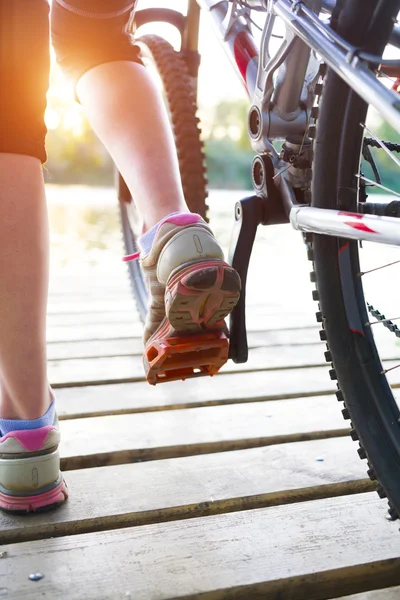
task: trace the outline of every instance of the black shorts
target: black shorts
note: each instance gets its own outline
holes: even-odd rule
[[[49,0],[0,0],[0,153],[24,154],[39,158],[44,163],[46,159],[45,142],[46,130],[44,116],[49,79]],[[130,0],[53,0],[51,14],[51,37],[58,61],[66,75],[75,82],[87,71],[100,64],[121,60],[127,60],[141,63],[138,47],[133,44],[127,30],[136,1]]]

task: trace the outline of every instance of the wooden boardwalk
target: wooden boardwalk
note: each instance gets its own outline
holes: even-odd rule
[[[0,517],[0,598],[13,599],[85,600],[240,599],[314,600],[347,596],[353,600],[399,600],[400,594],[400,525],[387,521],[385,503],[379,500],[351,441],[330,381],[307,284],[297,287],[296,280],[306,281],[307,265],[301,243],[289,236],[278,265],[264,266],[262,283],[258,263],[250,276],[248,323],[251,352],[247,365],[228,365],[218,377],[150,387],[142,380],[140,330],[123,267],[118,265],[112,274],[101,269],[53,276],[50,294],[48,345],[50,379],[57,392],[62,440],[62,464],[70,490],[70,500],[56,512],[22,518]],[[265,289],[289,254],[291,243],[300,253],[285,292]],[[387,360],[400,357],[400,347],[387,346]],[[42,573],[41,581],[30,581],[30,573]]]

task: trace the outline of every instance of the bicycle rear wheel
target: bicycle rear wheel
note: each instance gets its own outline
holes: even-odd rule
[[[368,460],[370,478],[378,481],[377,490],[380,496],[388,498],[391,518],[398,518],[400,511],[400,412],[394,393],[395,387],[389,385],[369,320],[360,265],[360,248],[358,242],[318,235],[313,235],[310,256],[314,265],[312,276],[317,288],[314,297],[320,304],[317,318],[322,325],[321,339],[327,340],[326,360],[332,363],[331,378],[338,381],[337,399],[344,403],[343,417],[351,421],[351,437],[360,442],[359,457]],[[359,183],[363,180],[360,166],[368,107],[333,71],[328,70],[324,84],[317,123],[312,189],[312,206],[360,213],[365,187]],[[388,41],[400,7],[400,0],[351,0],[342,3],[337,22],[337,31],[346,40],[372,53],[381,55]]]
[[[196,115],[197,111],[196,96],[193,90],[193,83],[183,58],[166,40],[156,35],[145,35],[135,40],[141,49],[142,60],[156,75],[159,81],[165,104],[171,125],[176,147],[183,191],[186,202],[190,210],[206,218],[207,214],[207,185],[204,150],[200,137],[199,120]],[[126,254],[132,254],[138,250],[137,239],[140,234],[140,220],[136,211],[134,201],[121,175],[117,172],[116,183],[118,195],[123,238]],[[138,261],[129,261],[128,265],[130,280],[140,317],[144,322],[147,310],[147,292],[142,272]]]

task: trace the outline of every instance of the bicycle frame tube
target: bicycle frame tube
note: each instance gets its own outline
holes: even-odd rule
[[[249,27],[246,22],[240,19],[230,19],[230,8],[228,0],[196,0],[200,7],[211,15],[218,37],[223,43],[224,49],[233,64],[235,70],[242,82],[249,96],[253,96],[257,76],[258,54],[258,49],[255,43]]]
[[[198,50],[199,29],[200,15],[200,7],[195,0],[188,0],[187,16],[186,21],[186,25],[183,33],[182,42],[182,49],[186,51],[197,52]]]
[[[383,85],[370,70],[367,64],[355,54],[351,54],[330,35],[326,25],[316,17],[320,9],[328,12],[335,6],[333,1],[321,0],[292,1],[288,0],[252,0],[251,7],[263,10],[266,16],[260,51],[256,47],[245,11],[236,9],[236,3],[225,0],[197,0],[198,4],[210,14],[225,49],[253,101],[249,122],[250,135],[254,150],[263,153],[268,152],[274,161],[276,174],[275,183],[280,190],[285,210],[294,228],[300,230],[352,239],[365,240],[400,246],[400,221],[395,218],[364,215],[299,206],[296,202],[293,189],[288,177],[287,169],[279,158],[270,141],[276,137],[288,138],[292,134],[303,134],[307,129],[308,109],[312,108],[307,102],[307,93],[316,81],[315,58],[315,52],[353,89],[368,103],[374,106],[392,126],[400,132],[400,97]],[[276,15],[282,19],[289,33],[275,56],[271,58],[267,52]],[[305,83],[302,90],[296,75],[296,65]],[[256,136],[252,131],[252,114],[259,130]],[[314,52],[303,51],[306,45]],[[306,108],[299,112],[301,101]]]
[[[237,73],[241,79],[258,113],[257,119],[260,123],[256,133],[252,131],[251,139],[254,150],[260,152],[267,151],[274,155],[274,150],[270,140],[295,135],[302,136],[306,130],[313,99],[312,87],[318,74],[319,62],[315,57],[310,61],[310,48],[287,27],[285,37],[278,51],[271,57],[268,50],[274,25],[275,16],[271,10],[266,8],[268,2],[260,0],[260,4],[267,17],[262,36],[260,52],[251,33],[249,12],[234,1],[222,0],[197,0],[199,5],[210,14],[218,36]],[[305,0],[310,7],[318,10],[321,0]]]
[[[371,241],[384,244],[400,246],[400,222],[398,218],[388,217],[382,217],[374,215],[365,215],[358,213],[352,213],[327,209],[323,209],[303,206],[304,207],[293,207],[290,213],[290,222],[295,229],[305,232],[310,232],[337,237],[342,237],[347,239]]]
[[[306,71],[309,54],[304,52],[304,45],[317,52],[327,64],[337,72],[339,76],[367,102],[375,107],[396,130],[400,133],[400,97],[381,83],[369,69],[366,63],[339,46],[334,40],[329,38],[325,25],[304,10],[308,6],[321,6],[321,2],[310,0],[305,1],[279,0],[269,1],[259,0],[259,8],[264,7],[267,20],[264,30],[260,56],[246,19],[235,14],[235,4],[226,0],[196,0],[202,9],[210,13],[220,38],[224,43],[225,50],[233,63],[249,94],[261,110],[265,110],[270,100],[274,99],[274,109],[269,115],[269,125],[268,138],[282,137],[305,130],[306,120],[300,118],[296,122],[296,111],[293,107],[306,99],[300,96],[299,79],[295,73],[300,73],[303,78]],[[270,59],[267,53],[275,15],[281,17],[287,28],[295,36],[290,43],[287,39],[275,57]],[[279,117],[279,131],[274,131],[272,114]],[[277,73],[275,83],[272,82],[272,74]],[[308,79],[308,84],[312,83],[312,72]],[[264,72],[264,78],[260,77],[261,68]],[[260,81],[264,88],[260,88]],[[261,146],[254,149],[261,150]]]
[[[266,107],[274,94],[273,100],[275,108],[274,112],[288,122],[293,122],[298,115],[293,113],[303,112],[299,107],[302,94],[310,52],[309,48],[298,38],[291,33],[284,41],[280,49],[274,57],[269,57],[268,48],[274,23],[274,15],[267,10],[267,23],[263,33],[261,52],[255,43],[251,31],[250,22],[242,10],[237,10],[235,3],[227,0],[197,0],[198,4],[211,15],[218,36],[222,42],[225,50],[253,102],[258,98],[260,106]],[[307,120],[303,117],[297,131],[304,129]],[[272,84],[272,75],[280,68],[276,82]],[[305,0],[310,4],[319,4],[319,0]],[[267,81],[269,87],[267,95],[263,86]],[[275,137],[274,132],[270,130],[271,138]],[[260,1],[260,7],[268,3]]]
[[[327,64],[354,90],[368,103],[375,107],[391,126],[400,133],[400,99],[398,95],[384,86],[369,69],[367,64],[354,55],[343,48],[327,35],[327,31],[322,23],[318,22],[303,10],[305,6],[303,2],[291,2],[291,0],[276,0],[274,7],[275,13],[282,18],[288,27],[308,45],[319,53]]]

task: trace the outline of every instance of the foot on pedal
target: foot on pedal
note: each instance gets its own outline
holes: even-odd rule
[[[149,299],[143,339],[145,346],[143,361],[147,379],[152,385],[160,382],[217,373],[228,358],[229,345],[225,317],[233,310],[239,299],[241,285],[239,273],[224,261],[223,252],[209,227],[200,215],[191,213],[172,213],[163,219],[139,239],[140,253],[127,256],[124,260],[140,260],[146,280]]]
[[[224,331],[156,339],[150,342],[146,348],[143,360],[147,381],[153,385],[168,381],[180,380],[207,375],[212,376],[218,372],[228,359],[229,345],[228,339]]]
[[[216,374],[228,359],[229,343],[226,333],[225,317],[231,312],[238,301],[241,287],[240,279],[236,271],[221,259],[210,259],[196,261],[174,270],[170,275],[166,283],[165,298],[165,308],[166,316],[158,329],[146,345],[143,361],[147,380],[152,384],[180,379]]]

